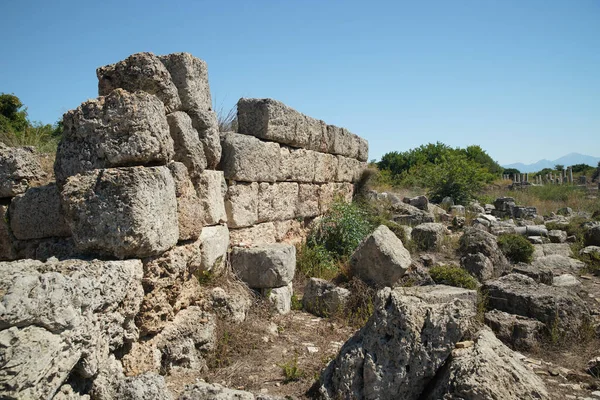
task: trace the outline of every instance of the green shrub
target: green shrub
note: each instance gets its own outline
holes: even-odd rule
[[[438,284],[443,284],[458,287],[469,289],[477,289],[478,285],[478,281],[464,269],[458,266],[450,266],[440,265],[431,268],[429,271],[431,278]]]
[[[312,230],[307,239],[307,245],[310,247],[322,246],[336,257],[343,260],[349,258],[359,244],[371,231],[371,226],[364,211],[356,203],[347,203],[342,199],[337,199],[332,205],[329,211],[321,218],[316,227]]]
[[[520,262],[531,263],[534,250],[533,245],[524,237],[517,234],[503,234],[498,237],[497,241],[500,249],[505,256],[511,261],[515,263]]]
[[[284,383],[287,383],[300,380],[304,376],[304,372],[298,366],[298,356],[296,352],[293,359],[283,364],[279,365],[282,370],[284,377]]]
[[[347,324],[356,328],[359,328],[365,325],[365,324],[374,312],[374,298],[376,291],[359,278],[354,277],[343,286],[350,291],[350,295],[348,299],[344,310],[343,310],[345,319]]]
[[[331,253],[323,246],[319,244],[310,245],[305,243],[300,246],[297,251],[297,266],[296,268],[298,272],[308,278],[312,277],[330,280],[338,274],[339,270],[338,264]]]

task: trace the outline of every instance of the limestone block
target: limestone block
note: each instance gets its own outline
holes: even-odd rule
[[[224,198],[227,192],[227,186],[222,171],[206,170],[196,178],[193,179],[193,183],[196,189],[203,211],[203,225],[213,225],[223,223],[227,221],[227,215],[225,211]]]
[[[243,246],[272,244],[277,242],[277,235],[274,223],[272,222],[266,222],[250,227],[230,230],[230,241],[232,246]]]
[[[167,167],[131,167],[96,170],[68,178],[62,192],[62,206],[65,213],[65,218],[71,229],[77,249],[84,252],[124,258],[129,257],[145,257],[162,253],[177,243],[179,237],[175,183]]]
[[[347,202],[352,202],[353,185],[349,183],[328,183],[326,184],[320,185],[319,196],[319,207],[321,214],[322,214],[328,211],[331,205],[336,199],[340,199]]]
[[[212,110],[212,103],[208,77],[208,68],[206,62],[193,56],[188,53],[173,53],[167,55],[158,57],[170,74],[173,82],[177,89],[182,105],[182,109],[185,111],[197,108],[205,110]]]
[[[180,111],[167,115],[167,120],[170,129],[170,133],[174,143],[174,154],[173,159],[183,163],[188,169],[190,175],[197,176],[205,169],[207,164],[202,143],[200,141],[198,132],[193,128],[191,118],[185,113]]]
[[[363,167],[363,163],[355,159],[337,155],[338,165],[336,177],[335,181],[342,182],[355,182],[362,172]]]
[[[320,186],[312,184],[299,184],[298,193],[298,198],[296,210],[296,216],[304,218],[311,217],[315,217],[320,214],[319,200],[320,198]]]
[[[273,223],[275,227],[275,238],[277,242],[284,242],[290,244],[300,244],[306,236],[307,231],[302,222],[301,222],[296,219],[289,219],[291,220],[279,221],[274,221]]]
[[[202,205],[194,187],[189,177],[187,168],[183,163],[177,162],[173,162],[168,165],[174,179],[177,202],[177,208],[179,232],[179,240],[194,240],[198,238],[201,232],[204,218]]]
[[[329,134],[333,141],[329,150],[330,153],[356,159],[358,157],[359,147],[359,137],[343,128],[332,125],[328,125],[327,128],[330,133]]]
[[[325,183],[332,182],[336,181],[338,170],[338,158],[335,156],[330,154],[315,152],[315,176],[313,182],[316,183]]]
[[[310,183],[314,181],[315,173],[316,159],[317,155],[314,151],[302,149],[294,149],[285,147],[281,147],[281,170],[280,175],[278,178],[279,181],[289,181]]]
[[[264,183],[260,183],[259,187],[258,218],[258,222],[278,221],[290,219],[295,217],[298,198],[298,184],[291,182],[283,182],[274,184]]]
[[[213,274],[219,274],[223,269],[227,256],[227,252],[229,245],[230,236],[229,229],[224,225],[215,225],[217,226],[206,227],[203,229],[200,237],[202,257],[201,266],[201,271],[210,272]]]
[[[251,183],[232,182],[228,187],[227,193],[225,199],[225,208],[227,215],[227,223],[230,228],[239,228],[251,226],[258,222],[258,210],[259,188],[259,184],[255,182]]]
[[[9,147],[0,142],[0,198],[13,197],[26,191],[28,187],[34,185],[44,177],[44,173],[40,165],[33,147]]]
[[[247,283],[249,287],[259,289],[280,287],[288,285],[293,280],[296,263],[296,250],[294,246],[286,244],[270,244],[250,248],[238,247],[233,247],[231,254],[231,263],[233,270],[241,280]]]
[[[420,250],[434,250],[440,247],[447,230],[442,223],[422,223],[413,228],[412,233],[412,239]]]
[[[325,280],[317,278],[310,278],[306,286],[302,300],[303,306],[305,310],[318,316],[329,317],[341,313],[344,309],[351,293],[348,289],[338,287],[334,284]]]
[[[274,311],[278,313],[283,315],[288,314],[291,310],[291,298],[293,294],[293,286],[291,282],[288,285],[281,287],[261,290],[263,296],[267,298],[271,303]]]
[[[368,160],[368,142],[365,138],[358,137],[358,150],[357,159],[362,162],[367,162]]]
[[[268,142],[264,142],[253,137],[234,133],[228,133],[224,135],[222,143],[223,152],[221,165],[227,179],[249,182],[275,182],[280,175],[281,165],[281,154],[279,144]]]
[[[84,102],[77,109],[68,111],[63,117],[64,127],[63,137],[58,147],[54,169],[57,181],[61,184],[69,177],[93,169],[153,164],[166,164],[174,154],[173,141],[170,135],[164,107],[157,97],[143,92],[130,93],[121,89],[117,89],[106,96]]]
[[[177,88],[173,82],[170,74],[158,57],[151,53],[138,53],[130,56],[126,59],[117,63],[97,68],[96,73],[99,81],[98,86],[99,95],[103,96],[107,95],[115,89],[120,88],[133,92],[138,91],[142,91],[156,96],[163,102],[168,113],[181,109],[181,101],[179,97]]]
[[[19,195],[12,200],[9,211],[11,228],[15,238],[22,240],[37,239],[49,237],[53,237],[70,236],[70,230],[64,219],[60,202],[60,194],[56,185],[53,184],[29,189],[23,194]]]
[[[185,111],[191,117],[193,128],[197,131],[201,143],[202,143],[207,162],[207,167],[211,169],[215,169],[219,163],[221,158],[222,152],[217,116],[214,111],[207,110],[200,108],[196,108]]]

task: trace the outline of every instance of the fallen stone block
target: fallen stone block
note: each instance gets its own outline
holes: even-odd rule
[[[411,232],[412,239],[420,250],[433,250],[439,248],[442,244],[443,239],[446,232],[446,229],[444,225],[440,223],[424,223],[418,225],[412,229],[412,234]]]
[[[328,281],[317,278],[310,278],[305,288],[302,302],[304,310],[318,316],[327,317],[333,316],[344,311],[347,302],[351,294],[349,290],[344,288],[339,287]]]
[[[271,302],[273,310],[277,313],[283,315],[288,314],[291,310],[291,298],[293,294],[293,287],[291,282],[287,285],[282,287],[265,289],[261,289],[261,294]]]
[[[296,263],[296,250],[294,246],[285,244],[272,244],[249,248],[233,247],[231,254],[231,264],[233,270],[241,280],[247,283],[249,287],[257,289],[265,289],[286,286],[292,281],[294,275]]]
[[[62,194],[62,206],[65,213],[65,218],[71,229],[77,249],[83,252],[124,258],[129,257],[146,257],[162,253],[176,244],[179,237],[176,194],[174,181],[167,167],[132,167],[96,170],[71,177],[66,181]]]
[[[500,340],[516,349],[531,350],[537,348],[546,330],[546,326],[541,322],[534,319],[512,314],[497,310],[486,312],[484,318],[485,324],[489,326]]]

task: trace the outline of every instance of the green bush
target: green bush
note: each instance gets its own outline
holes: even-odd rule
[[[431,268],[429,271],[431,278],[438,284],[443,284],[458,287],[469,289],[477,289],[478,285],[477,280],[464,269],[458,266],[450,266],[440,265]]]
[[[307,244],[303,244],[298,248],[297,255],[297,272],[307,277],[314,277],[329,280],[336,276],[339,272],[338,264],[331,253],[323,246],[318,244],[314,244],[311,246]]]
[[[313,248],[318,246],[322,246],[340,260],[345,260],[350,257],[361,241],[370,233],[372,229],[365,212],[356,203],[347,203],[342,199],[337,199],[332,205],[330,209],[319,221],[317,225],[310,233],[307,239],[307,245]]]
[[[531,263],[534,250],[533,245],[524,237],[517,234],[503,234],[498,237],[497,241],[500,249],[505,256],[511,261],[515,263],[520,262]]]

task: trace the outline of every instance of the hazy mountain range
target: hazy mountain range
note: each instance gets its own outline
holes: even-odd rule
[[[571,153],[554,160],[543,159],[535,163],[531,164],[515,163],[501,166],[505,168],[515,168],[522,172],[536,172],[546,168],[554,168],[554,166],[560,164],[566,167],[571,165],[580,164],[586,164],[596,167],[600,161],[600,157],[596,157],[577,153]]]

